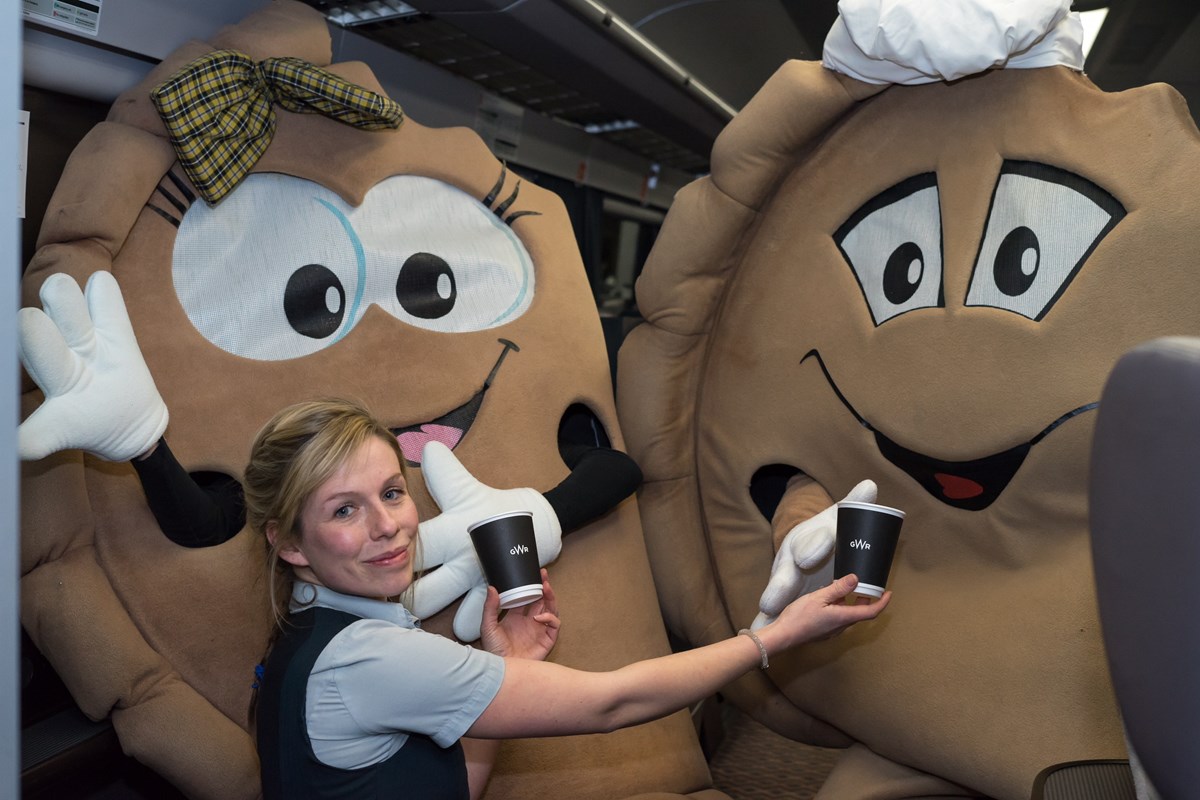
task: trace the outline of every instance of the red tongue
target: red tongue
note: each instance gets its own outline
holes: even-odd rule
[[[417,464],[421,464],[423,448],[428,441],[438,441],[446,445],[449,449],[453,450],[463,436],[463,431],[459,428],[437,424],[428,423],[421,425],[421,431],[407,431],[398,435],[397,439],[406,460]]]
[[[934,477],[942,487],[943,494],[948,498],[955,500],[973,498],[983,493],[983,487],[978,483],[969,479],[943,473],[935,473]]]

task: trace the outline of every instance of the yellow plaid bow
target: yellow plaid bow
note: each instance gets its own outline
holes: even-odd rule
[[[215,204],[236,187],[270,145],[276,125],[273,103],[296,113],[318,113],[364,130],[396,129],[403,120],[403,112],[394,101],[351,83],[308,62],[295,58],[270,58],[256,64],[245,54],[232,50],[218,50],[191,63],[155,89],[150,96],[164,122],[180,162],[202,197],[210,204]]]

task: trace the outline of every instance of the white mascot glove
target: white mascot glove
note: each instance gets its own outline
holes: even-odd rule
[[[833,553],[836,543],[837,503],[792,528],[785,537],[774,559],[769,580],[759,600],[760,611],[750,627],[757,630],[774,620],[790,602],[801,596],[833,582]],[[877,496],[877,486],[872,480],[864,480],[855,486],[842,500],[873,503]]]
[[[42,389],[46,400],[18,428],[19,455],[22,460],[37,460],[60,450],[81,449],[109,461],[127,461],[149,450],[163,434],[168,422],[168,412],[140,352],[116,279],[109,272],[95,272],[86,283],[86,298],[72,277],[60,273],[49,276],[41,287],[40,296],[44,309],[24,308],[18,312],[18,341],[20,358],[32,380]]]
[[[446,607],[465,592],[466,596],[456,613],[453,625],[455,636],[462,641],[475,641],[479,636],[487,584],[467,529],[469,525],[492,516],[512,511],[532,511],[539,562],[543,566],[555,560],[561,551],[561,527],[557,516],[543,494],[531,488],[498,489],[485,485],[473,477],[444,444],[429,441],[423,449],[422,466],[426,486],[443,513],[419,524],[423,568],[440,567],[433,572],[418,579],[414,585],[412,612],[419,618],[429,617]]]

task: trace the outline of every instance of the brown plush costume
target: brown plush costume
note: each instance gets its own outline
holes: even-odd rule
[[[364,132],[319,115],[278,114],[278,132],[253,174],[214,210],[193,194],[148,97],[151,90],[185,64],[214,49],[235,48],[256,60],[285,54],[328,66],[331,41],[322,15],[302,4],[280,1],[204,43],[188,44],[117,101],[108,120],[92,131],[73,154],[50,207],[24,287],[30,306],[47,275],[65,271],[83,282],[93,271],[110,270],[119,282],[146,362],[171,413],[167,439],[187,470],[218,470],[239,479],[254,433],[279,407],[312,396],[341,395],[360,399],[389,424],[402,428],[436,420],[475,397],[506,353],[455,453],[478,479],[492,486],[551,488],[567,474],[555,443],[559,422],[572,403],[587,406],[621,447],[601,333],[566,214],[557,197],[508,173],[470,130],[432,130],[407,119],[396,131]],[[196,798],[252,798],[259,794],[257,758],[247,727],[254,665],[262,658],[270,626],[262,542],[247,530],[217,547],[191,550],[175,546],[158,531],[132,468],[67,451],[27,465],[23,478],[22,622],[87,714],[97,719],[110,715],[125,750]],[[604,670],[667,652],[635,505],[631,500],[570,537],[551,569],[565,626],[553,659],[578,668]],[[488,797],[613,798],[654,791],[717,798],[687,714],[679,713],[662,721],[609,735],[506,743],[489,787]],[[501,292],[471,298],[460,274],[459,298],[473,317],[451,333],[370,300],[389,293],[395,306],[398,263],[386,263],[387,249],[442,223],[438,246],[453,252],[460,223],[476,237],[495,236],[526,269],[523,293],[490,310]],[[265,312],[256,292],[283,291],[289,275],[317,263],[337,272],[345,291],[339,305],[354,322],[336,338],[287,331]],[[368,67],[352,62],[328,67],[353,83],[381,92]],[[423,515],[437,513],[415,469],[414,487]],[[267,333],[307,350],[305,356],[275,348]],[[449,631],[449,612],[429,621],[434,630]],[[27,414],[42,400],[33,389],[24,396]],[[370,222],[375,240],[349,229]],[[262,202],[236,205],[250,191]]]
[[[638,285],[638,301],[648,323],[634,330],[620,353],[620,415],[630,449],[648,479],[638,499],[667,626],[695,645],[716,641],[751,623],[773,564],[772,512],[780,533],[844,495],[864,477],[878,482],[880,502],[909,512],[891,577],[892,605],[879,621],[773,659],[768,673],[747,675],[726,692],[741,708],[790,737],[830,745],[854,743],[819,797],[874,798],[975,795],[1026,799],[1040,769],[1070,760],[1123,757],[1125,750],[1102,650],[1092,581],[1085,496],[1094,404],[1117,355],[1153,336],[1200,333],[1200,226],[1200,139],[1180,96],[1162,84],[1110,95],[1066,67],[992,71],[953,82],[883,88],[839,76],[816,63],[791,62],[780,69],[721,136],[713,152],[712,173],[680,192]],[[773,464],[802,470],[777,508],[751,499]]]

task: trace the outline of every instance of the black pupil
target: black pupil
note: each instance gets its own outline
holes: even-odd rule
[[[337,275],[331,270],[321,264],[308,264],[296,270],[289,278],[285,289],[284,310],[289,323],[300,334],[316,339],[327,338],[339,329],[345,313],[345,292]]]
[[[457,289],[453,271],[445,260],[431,253],[419,252],[409,257],[402,266],[396,284],[397,299],[406,312],[422,319],[436,319],[444,316],[452,310],[457,298]]]
[[[1035,280],[1040,264],[1040,246],[1036,235],[1029,227],[1021,226],[1009,232],[999,246],[994,263],[994,277],[997,288],[1006,295],[1015,297],[1027,291]],[[1026,265],[1026,254],[1031,254]]]
[[[891,254],[884,269],[883,280],[883,290],[888,301],[896,305],[904,303],[914,295],[921,282],[924,269],[924,262],[922,250],[916,243],[909,241],[899,246]],[[916,270],[911,270],[914,263],[918,265]],[[910,271],[914,273],[910,277]]]

